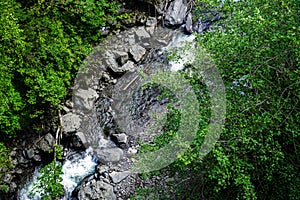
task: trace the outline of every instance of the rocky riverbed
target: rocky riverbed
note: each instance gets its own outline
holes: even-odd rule
[[[124,24],[126,30],[117,32],[95,48],[93,52],[86,60],[86,65],[81,68],[73,89],[73,98],[62,104],[62,111],[61,124],[63,128],[63,133],[60,139],[65,151],[64,164],[70,160],[71,152],[82,152],[91,147],[93,153],[97,158],[94,162],[96,166],[90,175],[81,180],[73,191],[69,191],[68,199],[72,197],[80,199],[127,199],[134,194],[137,188],[156,184],[164,180],[170,179],[167,174],[152,179],[144,180],[136,173],[132,173],[131,167],[133,162],[131,156],[138,153],[139,149],[138,141],[149,142],[160,132],[156,130],[155,134],[149,130],[150,125],[155,123],[149,112],[151,107],[151,112],[163,114],[167,111],[164,109],[165,99],[157,100],[158,91],[149,89],[146,93],[141,92],[136,98],[137,107],[135,112],[136,118],[131,126],[124,128],[116,119],[118,112],[122,111],[122,95],[129,96],[125,91],[130,87],[134,87],[138,73],[143,72],[150,75],[156,68],[168,66],[163,49],[175,40],[176,36],[184,32],[188,34],[195,32],[202,33],[210,28],[213,23],[221,18],[221,14],[207,9],[198,20],[193,21],[192,14],[194,1],[176,0],[174,1],[144,1],[150,5],[154,6],[157,12],[157,16],[140,17]],[[51,161],[52,154],[48,152],[53,148],[57,126],[54,122],[48,122],[43,125],[38,138],[34,134],[30,137],[19,138],[13,143],[18,144],[11,153],[12,162],[16,167],[5,180],[11,185],[9,196],[0,197],[0,199],[17,199],[16,192],[24,182],[28,181],[30,176],[25,177],[24,174],[32,174],[36,166],[39,166]],[[18,199],[25,199],[23,195]],[[103,34],[110,34],[103,31]],[[120,98],[120,103],[116,102]]]

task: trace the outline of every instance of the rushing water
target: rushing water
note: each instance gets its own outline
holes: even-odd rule
[[[95,172],[95,167],[97,164],[97,159],[93,155],[91,147],[84,152],[79,152],[69,151],[66,156],[67,158],[63,165],[62,169],[63,173],[62,178],[63,179],[62,183],[64,186],[65,191],[65,195],[64,200],[70,199],[71,193],[75,188],[83,179],[85,177]],[[20,191],[19,196],[19,200],[37,200],[41,198],[38,194],[33,197],[30,196],[30,191],[32,190],[33,186],[40,174],[38,172],[39,167],[34,171],[33,177],[29,183],[25,185],[25,187]]]

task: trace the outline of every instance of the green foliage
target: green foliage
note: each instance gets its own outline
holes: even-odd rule
[[[225,128],[218,143],[212,153],[204,159],[203,163],[198,163],[196,155],[190,164],[195,168],[205,173],[205,194],[211,198],[234,199],[297,199],[300,195],[295,186],[300,184],[299,176],[295,173],[299,170],[299,123],[299,66],[300,44],[299,1],[279,1],[252,0],[238,2],[226,1],[222,10],[225,17],[222,30],[218,30],[198,36],[199,44],[210,51],[227,87],[226,95],[228,108]],[[235,87],[234,82],[240,85]],[[195,155],[196,151],[190,155]],[[193,148],[197,149],[197,145]]]
[[[13,166],[12,165],[9,154],[9,150],[6,148],[4,144],[0,142],[0,192],[8,192],[9,190],[9,183],[5,182],[4,177],[5,179],[5,173],[11,170]]]
[[[61,183],[62,179],[61,175],[63,174],[62,169],[62,164],[56,160],[62,158],[62,150],[57,144],[55,147],[55,159],[50,163],[39,170],[40,175],[37,179],[37,181],[30,192],[33,197],[36,193],[40,196],[42,200],[49,200],[58,199],[59,196],[64,194],[64,187]]]
[[[0,60],[0,82],[2,83],[0,86],[0,132],[10,135],[12,135],[15,131],[20,129],[21,127],[19,120],[20,116],[19,112],[24,107],[24,103],[21,97],[20,93],[17,89],[14,83],[15,73],[22,61],[23,58],[22,55],[25,49],[25,44],[24,40],[23,33],[18,24],[18,20],[16,14],[18,12],[19,6],[15,3],[11,1],[6,0],[0,2],[0,53],[1,57]]]
[[[300,72],[300,24],[299,17],[300,1],[288,0],[254,0],[234,2],[226,0],[223,7],[217,7],[222,1],[202,0],[223,13],[222,27],[216,27],[213,31],[197,36],[199,49],[206,49],[211,55],[222,76],[226,88],[227,110],[225,126],[220,138],[215,147],[203,160],[199,160],[198,154],[207,130],[204,127],[208,125],[204,118],[209,118],[209,112],[203,111],[203,117],[199,120],[203,127],[197,134],[193,144],[187,152],[175,163],[169,169],[181,173],[181,179],[189,179],[176,189],[177,195],[176,199],[198,199],[202,198],[215,199],[299,199],[300,194],[298,188],[300,184],[299,171],[299,133],[300,116],[299,108],[300,86],[299,82]],[[201,88],[201,78],[196,76],[188,78],[194,89]],[[200,177],[197,182],[191,181],[192,177],[198,174]],[[201,94],[197,98],[201,100]],[[180,190],[184,188],[184,193]]]
[[[32,120],[44,116],[49,112],[49,108],[56,109],[58,104],[67,97],[69,89],[83,60],[92,49],[91,43],[101,39],[101,27],[107,25],[107,20],[114,20],[119,17],[118,12],[119,5],[114,1],[100,0],[102,1],[89,0],[77,1],[73,0],[63,1],[58,1],[52,0],[48,1],[40,0],[42,1],[32,0],[31,1],[15,0],[11,1],[5,0],[0,2],[0,53],[1,57],[0,64],[0,80],[3,84],[0,87],[0,132],[6,135],[14,135],[15,132],[30,124]]]

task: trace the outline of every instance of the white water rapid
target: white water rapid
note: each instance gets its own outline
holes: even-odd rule
[[[79,153],[77,152],[71,151],[67,153],[67,160],[63,164],[62,169],[63,173],[62,178],[63,179],[62,184],[64,185],[65,193],[65,197],[61,200],[66,200],[71,198],[71,193],[80,182],[87,176],[95,172],[95,168],[97,164],[97,159],[93,156],[92,149],[90,148],[83,152]],[[30,182],[26,184],[24,188],[20,191],[19,196],[19,200],[39,200],[41,196],[37,195],[33,197],[30,196],[30,191],[32,190],[33,186],[40,174],[38,172],[38,167],[34,173],[32,178]]]

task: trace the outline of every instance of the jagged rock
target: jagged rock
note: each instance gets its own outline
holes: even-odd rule
[[[174,0],[170,5],[166,14],[165,21],[165,25],[170,26],[178,26],[182,24],[183,24],[186,14],[187,10],[187,6],[183,3],[183,0]]]
[[[119,144],[126,143],[127,141],[127,135],[123,133],[119,133],[121,134],[114,134],[113,133],[112,138],[115,142]]]
[[[115,171],[109,174],[109,175],[113,182],[114,183],[118,183],[125,179],[127,177],[132,173],[128,171],[122,172],[115,172]]]
[[[90,181],[85,183],[78,188],[78,199],[81,200],[88,200],[86,199],[95,200],[103,199],[108,200],[116,200],[116,197],[113,191],[113,186],[102,181],[93,179],[93,180]]]
[[[37,147],[39,149],[45,152],[50,152],[48,151],[52,150],[53,146],[55,143],[55,138],[49,133],[47,134],[38,142]]]
[[[133,71],[135,68],[134,62],[130,61],[127,61],[122,67],[122,68],[124,72],[129,71]]]
[[[137,45],[135,45],[130,49],[130,53],[133,57],[133,59],[137,62],[139,62],[146,53],[146,49],[141,46],[136,44]]]
[[[144,27],[142,27],[138,28],[135,32],[135,33],[140,40],[146,38],[150,38],[151,37],[149,33],[146,31]]]
[[[75,95],[74,102],[77,110],[78,109],[87,111],[91,111],[89,110],[93,109],[94,103],[95,101],[99,96],[95,90],[91,88],[88,88],[88,90],[83,89],[79,89],[75,91]]]
[[[117,162],[121,160],[123,156],[123,151],[119,148],[107,148],[105,149],[96,149],[96,153],[98,157],[98,159],[102,162],[106,163],[107,162]]]
[[[113,72],[117,74],[124,73],[124,72],[133,70],[135,67],[133,62],[132,61],[128,61],[123,65],[120,67],[116,60],[113,56],[112,53],[108,58],[106,62],[108,68]],[[123,59],[122,63],[124,61]]]
[[[68,114],[62,116],[62,120],[61,123],[63,131],[67,133],[71,133],[76,131],[80,128],[82,119],[81,120],[80,116],[72,113],[68,113]]]
[[[128,61],[129,57],[127,52],[118,52],[120,51],[116,52],[117,61],[120,66],[124,65],[127,61]]]
[[[185,28],[188,33],[192,33],[193,32],[193,28],[192,15],[190,12],[187,17],[186,22]]]

